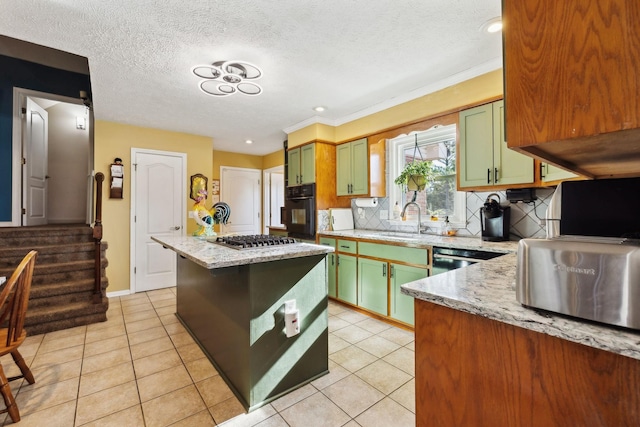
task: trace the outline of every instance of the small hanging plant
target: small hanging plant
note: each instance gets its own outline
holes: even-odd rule
[[[399,176],[395,178],[394,183],[401,186],[405,189],[416,191],[420,191],[424,190],[426,183],[434,178],[431,161],[414,161],[414,162],[407,164]]]

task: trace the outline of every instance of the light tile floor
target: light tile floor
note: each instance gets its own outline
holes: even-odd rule
[[[332,426],[361,427],[391,426],[398,427],[415,426],[414,371],[414,334],[331,302],[329,306],[329,374],[248,414],[174,314],[176,302],[175,287],[120,297],[111,298],[107,322],[29,337],[19,349],[35,375],[36,383],[31,385],[22,380],[12,382],[11,386],[22,416],[20,427],[38,426],[59,427],[80,426],[226,426],[295,427]],[[10,356],[0,359],[8,377],[19,373]],[[13,424],[7,414],[0,419],[4,426]]]

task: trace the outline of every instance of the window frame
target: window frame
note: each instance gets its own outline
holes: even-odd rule
[[[390,206],[394,206],[396,202],[403,207],[403,189],[392,181],[399,175],[404,166],[404,151],[414,146],[417,138],[418,145],[432,144],[449,141],[456,141],[456,137],[457,127],[455,123],[448,125],[437,125],[422,131],[414,131],[407,134],[402,134],[388,140],[389,170],[389,189],[388,193]],[[456,191],[454,203],[454,214],[449,216],[449,222],[452,228],[466,228],[467,222],[466,195],[465,191]],[[439,228],[444,220],[444,218],[438,218],[438,221],[431,221],[422,213],[421,223],[434,225]],[[417,221],[406,221],[390,220],[391,225],[399,225],[415,223]],[[456,176],[459,173],[456,167]],[[456,157],[460,154],[456,151]]]

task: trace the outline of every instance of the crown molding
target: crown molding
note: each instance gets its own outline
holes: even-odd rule
[[[463,82],[495,70],[502,68],[503,64],[502,57],[498,57],[477,66],[455,74],[439,81],[387,100],[351,114],[332,120],[318,116],[314,116],[310,118],[283,129],[284,132],[288,134],[314,124],[323,124],[336,127],[350,122],[385,110],[446,88]]]

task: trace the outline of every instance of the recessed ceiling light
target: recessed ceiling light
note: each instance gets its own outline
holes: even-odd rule
[[[244,142],[247,144],[252,144],[253,142],[254,141],[249,139]]]
[[[481,31],[485,32],[492,33],[500,32],[502,29],[502,22],[501,17],[495,17],[484,23],[481,28]]]
[[[313,110],[317,112],[322,112],[326,110],[326,108],[322,106],[316,106],[318,107],[314,107]]]

